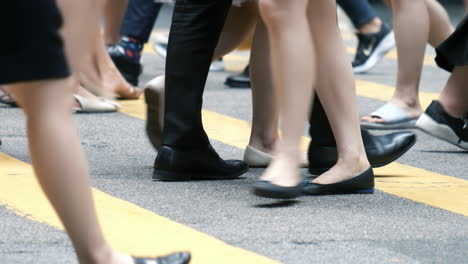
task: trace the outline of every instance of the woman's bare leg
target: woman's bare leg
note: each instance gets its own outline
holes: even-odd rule
[[[393,11],[394,27],[398,58],[398,68],[396,88],[393,96],[390,102],[400,107],[411,117],[416,117],[420,115],[422,111],[418,95],[419,87],[425,52],[425,48],[427,44],[437,45],[452,33],[453,29],[448,21],[448,17],[444,9],[434,0],[390,0]],[[383,119],[366,116],[361,119],[369,122],[382,123]]]
[[[447,13],[440,3],[434,0],[426,0],[426,4],[429,15],[430,26],[428,43],[434,47],[438,46],[441,43],[445,40],[453,33],[454,29],[450,21]]]
[[[213,61],[224,56],[236,49],[250,34],[252,34],[255,27],[256,20],[258,16],[257,4],[252,2],[248,2],[239,7],[231,7],[230,9],[217,46],[215,50]]]
[[[280,0],[260,0],[260,12],[267,26],[270,38],[273,84],[280,111],[281,128],[284,133],[277,144],[274,158],[261,178],[280,186],[295,186],[301,181],[299,170],[301,159],[301,152],[299,148],[299,143],[304,131],[304,126],[308,115],[316,73],[314,47],[306,15],[306,8],[309,1],[305,0],[286,1]]]
[[[120,38],[120,30],[124,15],[128,4],[128,0],[107,0],[104,9],[104,39],[106,45],[110,45],[117,44]]]
[[[83,152],[71,112],[73,103],[72,96],[74,89],[72,79],[45,81],[16,84],[9,86],[11,90],[24,110],[27,118],[27,122],[29,145],[32,163],[38,180],[49,200],[57,212],[71,239],[80,263],[133,263],[129,256],[122,255],[111,249],[103,236],[97,219],[90,187],[88,166]]]
[[[250,60],[250,65],[252,89],[252,105],[253,109],[252,126],[249,143],[250,146],[263,152],[272,153],[278,138],[278,109],[272,82],[272,76],[270,64],[270,50],[268,40],[268,33],[265,25],[261,19],[258,19],[253,41]]]
[[[134,87],[127,82],[120,73],[110,58],[105,46],[103,38],[100,33],[99,25],[94,25],[88,29],[94,34],[93,45],[90,52],[83,59],[84,63],[87,67],[81,67],[77,77],[82,85],[87,89],[96,94],[106,97],[119,97],[127,99],[136,99],[141,95],[142,91],[138,88]]]
[[[325,184],[340,182],[349,179],[362,173],[370,167],[364,149],[360,130],[357,106],[355,99],[355,84],[351,64],[347,59],[345,47],[336,22],[336,7],[334,1],[324,0],[315,0],[310,3],[308,10],[308,17],[315,45],[315,53],[317,57],[318,65],[318,78],[316,89],[331,125],[337,145],[338,155],[338,159],[337,164],[312,182],[316,183]]]
[[[468,66],[464,66],[460,67],[455,67],[445,87],[441,93],[438,100],[443,106],[447,113],[455,117],[460,117],[467,113],[468,113],[468,100],[465,99],[468,98],[468,90],[467,86],[468,82]]]

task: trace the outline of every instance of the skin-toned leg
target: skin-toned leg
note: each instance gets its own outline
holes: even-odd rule
[[[453,33],[454,29],[450,21],[447,13],[440,3],[434,0],[426,0],[427,9],[429,13],[430,25],[429,37],[428,42],[431,46],[436,47],[445,40]]]
[[[228,14],[224,27],[214,54],[214,60],[222,57],[226,55],[237,48],[249,35],[253,33],[258,15],[257,4],[252,2],[248,2],[239,7],[231,7]]]
[[[120,29],[123,19],[124,14],[128,4],[128,0],[107,0],[105,5],[104,12],[104,33],[105,45],[109,45],[118,43],[120,36]]]
[[[301,180],[299,169],[301,154],[299,147],[300,139],[304,131],[304,126],[308,116],[311,98],[316,75],[314,47],[305,11],[309,0],[286,1],[280,0],[260,0],[260,12],[267,26],[270,39],[273,85],[280,111],[279,112],[283,134],[276,146],[275,157],[261,178],[280,186],[296,186]],[[296,40],[291,43],[291,39]]]
[[[88,29],[94,34],[94,39],[93,41],[94,45],[89,53],[84,58],[84,60],[86,67],[81,67],[77,78],[84,87],[94,93],[100,95],[107,97],[121,97],[127,99],[136,99],[141,95],[142,91],[129,84],[122,76],[109,56],[105,46],[104,41],[100,33],[99,25],[94,25]]]
[[[365,171],[370,167],[365,152],[360,131],[359,120],[357,106],[355,99],[355,87],[351,64],[345,58],[347,53],[336,22],[336,14],[334,1],[324,0],[314,0],[309,4],[308,13],[309,24],[314,37],[315,49],[315,53],[320,66],[318,68],[317,93],[323,105],[330,123],[337,144],[338,158],[337,164],[328,171],[317,178],[312,182],[323,184],[335,183],[349,179]]]
[[[412,117],[416,117],[420,115],[422,111],[418,95],[419,86],[423,64],[426,44],[437,45],[447,38],[453,31],[445,11],[435,0],[415,0],[411,1],[401,0],[390,0],[390,5],[393,11],[394,27],[398,58],[398,68],[396,88],[393,96],[390,102],[400,107]],[[361,119],[365,121],[380,123],[384,121],[379,118],[374,118],[367,116]]]
[[[438,101],[443,105],[448,114],[452,115],[454,117],[460,117],[468,112],[468,100],[465,99],[468,98],[468,91],[467,87],[468,79],[468,66],[464,66],[460,67],[455,67],[451,75],[439,97]]]
[[[72,97],[74,87],[72,79],[22,83],[9,86],[24,110],[27,118],[28,135],[31,158],[38,181],[58,214],[73,243],[80,263],[132,263],[131,258],[116,252],[108,245],[103,236],[96,215],[90,187],[88,168],[71,112],[73,102]]]
[[[253,41],[250,60],[250,65],[252,89],[252,105],[253,109],[252,124],[249,145],[254,148],[267,153],[272,153],[278,138],[278,109],[272,82],[270,62],[270,51],[266,26],[261,19],[258,19]]]
[[[468,0],[464,0],[465,13],[468,13]]]
[[[380,31],[383,22],[382,21],[380,18],[376,17],[369,22],[363,25],[356,29],[362,34],[367,34],[376,33]]]

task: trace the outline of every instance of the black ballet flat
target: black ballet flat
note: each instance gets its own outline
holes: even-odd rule
[[[302,189],[302,183],[295,186],[290,187],[286,187],[280,186],[273,184],[269,181],[262,180],[258,180],[253,186],[253,193],[258,196],[267,198],[280,199],[293,199],[298,197],[302,195],[303,190]]]
[[[330,184],[318,184],[308,181],[303,184],[303,193],[307,195],[323,195],[346,194],[370,194],[374,193],[374,188],[375,184],[374,180],[374,176],[372,168],[370,168],[357,176],[348,180],[336,183]]]
[[[134,263],[137,264],[188,264],[190,260],[190,254],[186,252],[182,252],[178,253],[175,253],[164,257],[154,258],[141,258],[133,257]]]

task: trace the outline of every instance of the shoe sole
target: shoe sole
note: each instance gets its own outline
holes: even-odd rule
[[[276,189],[258,187],[254,186],[253,193],[254,195],[265,198],[278,199],[294,199],[303,195],[302,189],[300,188],[299,188],[295,191],[290,191],[292,190],[285,191],[281,190],[279,186]]]
[[[387,35],[381,42],[377,47],[374,52],[363,65],[358,66],[354,67],[353,68],[354,73],[363,73],[367,72],[372,69],[375,65],[379,63],[388,52],[395,47],[395,42],[394,33],[393,31]]]
[[[361,128],[372,129],[385,130],[404,129],[412,129],[416,128],[416,125],[417,119],[411,119],[411,120],[404,122],[392,124],[382,124],[369,122],[365,122],[361,121],[360,124]]]
[[[409,144],[405,148],[400,154],[396,156],[392,159],[386,162],[382,163],[375,164],[371,164],[372,169],[373,168],[377,168],[385,166],[395,161],[405,154],[406,152],[414,146],[416,142],[416,137],[415,140],[414,140]],[[322,174],[330,169],[331,168],[326,168],[312,169],[312,171],[309,167],[309,172],[314,175],[318,175]]]
[[[247,86],[245,82],[230,81],[226,81],[225,84],[227,86],[233,88],[251,88],[251,84],[249,83]]]
[[[162,137],[163,127],[162,123],[163,117],[162,118],[163,113],[160,108],[162,107],[162,103],[164,99],[162,93],[151,88],[146,88],[144,94],[145,92],[145,101],[147,105],[147,111],[146,132],[149,139],[153,147],[157,150],[161,147],[162,141]]]
[[[342,195],[359,194],[373,194],[375,190],[376,189],[372,188],[370,189],[364,189],[349,191],[342,191],[326,193],[318,194],[309,194],[306,192],[304,192],[304,195],[314,196],[327,195]]]
[[[235,179],[239,177],[248,171],[248,168],[239,172],[228,176],[210,175],[203,174],[187,173],[178,173],[163,171],[155,169],[153,172],[152,181],[159,181],[174,182],[181,181],[204,180],[231,180]]]
[[[465,150],[468,150],[468,141],[464,141],[459,138],[456,134],[449,126],[438,123],[434,120],[427,114],[423,113],[417,122],[416,127],[428,134],[447,142],[459,147]]]

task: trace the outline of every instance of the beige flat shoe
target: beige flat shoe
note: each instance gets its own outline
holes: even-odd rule
[[[120,107],[120,105],[110,100],[102,98],[99,99],[101,100],[94,100],[75,94],[74,97],[77,102],[78,102],[79,106],[74,108],[75,112],[80,113],[95,113],[116,112]]]
[[[266,168],[269,164],[271,161],[273,157],[272,155],[265,152],[263,152],[248,145],[245,150],[243,159],[250,167],[255,168]],[[307,155],[305,155],[305,157],[301,164],[302,169],[303,168],[307,168],[308,164]]]
[[[147,107],[147,112],[146,131],[149,139],[153,147],[157,150],[159,149],[162,143],[162,139],[164,116],[164,103],[165,81],[165,75],[156,77],[146,84],[144,88],[145,100]]]

